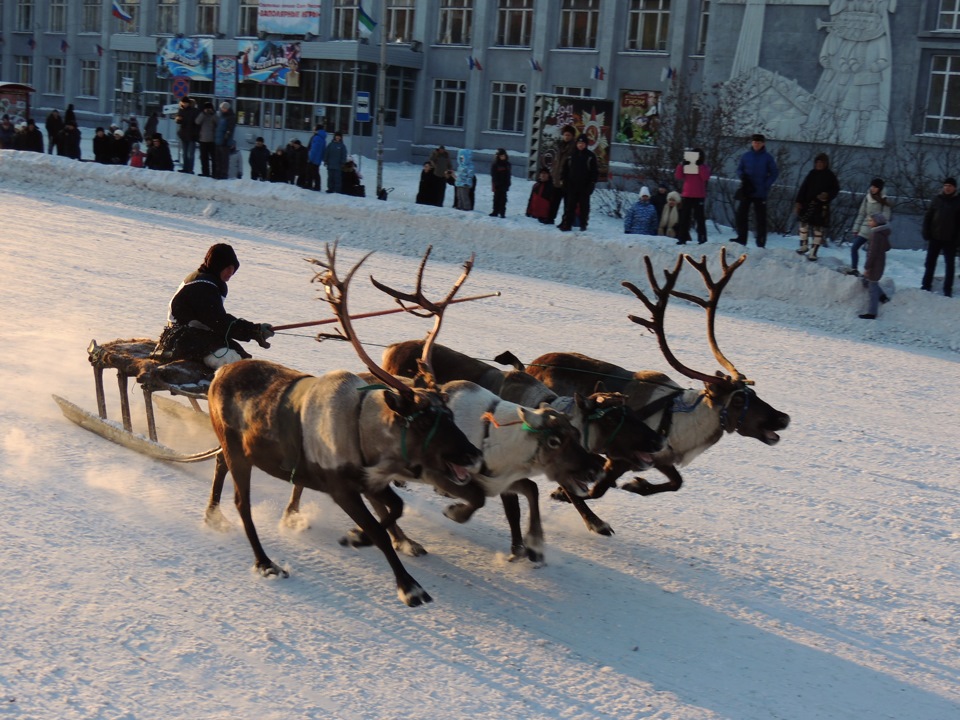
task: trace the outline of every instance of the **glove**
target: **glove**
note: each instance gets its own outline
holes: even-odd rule
[[[270,343],[266,341],[275,335],[271,325],[266,323],[263,323],[257,326],[258,329],[254,338],[259,345],[263,348],[268,349],[270,348]]]

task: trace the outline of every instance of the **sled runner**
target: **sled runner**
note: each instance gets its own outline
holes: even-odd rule
[[[94,415],[62,397],[53,395],[65,417],[84,428],[114,442],[156,459],[174,462],[197,462],[215,457],[220,451],[220,446],[192,454],[182,453],[158,442],[154,409],[154,393],[161,392],[186,397],[197,414],[203,417],[198,401],[205,398],[213,372],[201,363],[189,361],[179,361],[164,363],[150,356],[157,344],[155,340],[139,338],[126,340],[120,339],[100,345],[93,339],[87,349],[88,359],[93,367],[98,414]],[[133,378],[143,391],[148,437],[135,433],[132,426],[128,385],[129,378]],[[103,369],[117,370],[121,415],[121,424],[108,419],[103,380]],[[175,404],[181,413],[190,411],[184,406],[166,400],[161,406],[165,409]]]

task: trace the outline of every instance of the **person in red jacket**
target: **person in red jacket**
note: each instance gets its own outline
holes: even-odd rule
[[[550,172],[548,168],[542,166],[538,173],[538,179],[531,190],[526,211],[526,216],[535,218],[543,224],[552,224],[551,213],[552,203],[556,192]]]
[[[690,233],[691,215],[695,221],[699,244],[706,244],[707,238],[704,204],[707,184],[711,176],[711,169],[705,162],[704,153],[700,148],[684,152],[684,161],[678,165],[675,171],[675,177],[681,184],[681,200],[677,230],[678,244],[684,244],[691,239]]]

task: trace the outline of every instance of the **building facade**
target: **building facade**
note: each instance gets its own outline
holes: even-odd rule
[[[310,132],[318,121],[351,136],[351,149],[364,152],[374,148],[380,54],[385,49],[384,142],[388,160],[415,160],[437,144],[486,150],[504,146],[511,154],[530,155],[542,120],[537,98],[553,95],[584,98],[601,116],[610,160],[629,161],[632,144],[656,142],[656,128],[671,119],[660,113],[659,96],[678,82],[706,88],[728,84],[742,101],[744,134],[762,128],[772,139],[796,143],[831,143],[878,150],[918,138],[949,143],[960,136],[960,2],[953,0],[364,0],[288,0],[0,0],[0,80],[34,86],[34,116],[73,103],[81,123],[92,127],[130,115],[144,116],[175,103],[171,73],[158,72],[160,46],[181,39],[196,41],[218,62],[243,61],[243,42],[295,46],[297,83],[237,82],[232,88],[207,78],[190,78],[189,93],[201,100],[235,99],[243,137],[264,136],[272,147]],[[296,7],[310,11],[286,27],[276,19]],[[369,93],[370,122],[357,113],[358,92]],[[360,21],[365,14],[376,24],[369,36]]]

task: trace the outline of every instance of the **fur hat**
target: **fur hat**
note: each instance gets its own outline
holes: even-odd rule
[[[950,185],[955,187],[957,186],[957,182],[955,178],[953,177],[948,177],[943,180],[943,185]]]
[[[875,222],[876,226],[887,225],[888,221],[886,217],[883,213],[879,212],[871,215],[870,218]]]
[[[124,136],[123,132],[118,129],[113,134],[115,138],[119,139],[124,137]]]
[[[587,144],[589,144],[589,139],[587,135],[582,133],[577,137],[576,143],[580,143],[578,142],[583,142]]]
[[[569,132],[569,133],[576,136],[576,130],[573,125],[567,124],[561,130],[561,135]]]
[[[650,189],[646,186],[642,186],[640,190],[639,195],[642,199],[642,197],[647,197],[647,198],[651,197]]]
[[[885,188],[885,181],[881,178],[873,178],[870,183],[871,186],[876,188],[881,191]]]
[[[751,141],[754,141],[764,143],[767,141],[764,135],[760,133],[756,133],[751,136]]]
[[[235,252],[231,245],[224,243],[218,243],[211,246],[208,250],[199,271],[213,274],[218,276],[227,266],[232,266],[237,270],[240,264]]]
[[[682,203],[682,198],[679,192],[675,191],[672,191],[667,194],[667,198],[668,202],[672,200],[673,201],[678,204]]]

